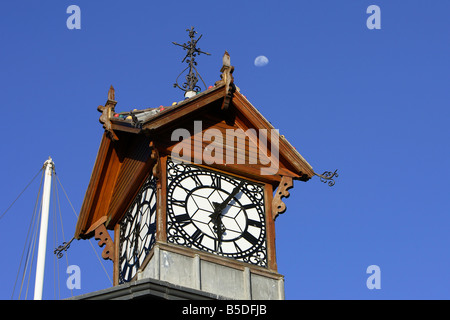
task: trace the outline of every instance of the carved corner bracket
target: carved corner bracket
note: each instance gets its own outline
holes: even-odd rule
[[[287,191],[292,188],[293,188],[293,181],[292,177],[284,176],[283,176],[274,196],[272,204],[272,217],[274,221],[280,213],[281,214],[285,212],[287,208],[285,204],[282,200],[282,198],[288,198],[291,194]]]
[[[106,260],[109,259],[114,262],[114,243],[109,234],[104,224],[100,224],[95,230],[95,234],[94,236],[95,240],[99,240],[98,245],[101,247],[105,246],[105,248],[102,253],[102,258]]]
[[[99,121],[103,126],[103,127],[107,133],[108,136],[114,141],[115,141],[119,140],[117,136],[112,129],[112,128],[110,120],[115,110],[115,107],[117,103],[115,100],[115,91],[112,85],[111,86],[108,92],[108,98],[104,106],[100,105],[101,106],[98,106],[97,110],[103,114],[99,117]]]
[[[160,183],[161,169],[160,163],[159,158],[160,160],[159,152],[156,146],[154,141],[151,141],[149,145],[151,149],[151,153],[150,157],[154,162],[154,164],[152,168],[152,175],[157,179],[157,183]]]

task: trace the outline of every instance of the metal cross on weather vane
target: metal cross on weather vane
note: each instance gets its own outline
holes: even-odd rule
[[[189,33],[190,41],[181,45],[175,42],[171,42],[174,44],[180,46],[185,50],[187,50],[186,56],[183,58],[182,62],[187,61],[188,65],[178,76],[174,85],[174,87],[177,87],[184,91],[186,97],[190,97],[196,94],[196,92],[200,91],[201,89],[197,84],[199,78],[201,79],[206,89],[206,85],[201,77],[196,68],[197,63],[194,58],[202,53],[210,56],[210,53],[204,52],[196,47],[198,41],[201,39],[202,35],[201,35],[196,39],[194,39],[197,33],[192,26],[191,29],[186,29]],[[178,79],[188,68],[189,70],[188,74],[185,77],[186,81],[181,87],[178,83]]]

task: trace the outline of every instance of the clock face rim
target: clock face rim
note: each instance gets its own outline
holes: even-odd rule
[[[267,227],[264,188],[264,184],[255,182],[218,171],[188,163],[180,162],[168,158],[167,163],[167,239],[169,243],[177,244],[221,256],[257,265],[264,267],[268,267],[267,244]],[[241,233],[233,238],[224,235],[221,246],[217,249],[218,243],[214,241],[214,247],[211,245],[207,246],[197,242],[193,237],[193,233],[189,233],[183,230],[182,224],[176,218],[182,214],[175,214],[174,210],[173,203],[179,203],[180,199],[172,198],[173,193],[183,180],[200,175],[220,177],[220,180],[225,181],[229,184],[236,186],[243,180],[244,184],[239,192],[230,202],[227,208],[233,206],[237,207],[238,213],[245,216],[245,227],[239,226]],[[199,190],[203,189],[213,189],[222,193],[222,199],[231,193],[231,189],[226,190],[217,188],[212,181],[210,185],[198,185],[189,192],[186,192],[185,203]],[[224,251],[223,248],[226,243],[237,245],[247,244],[246,248]],[[247,197],[247,201],[251,201],[253,208],[247,210],[241,202],[243,196]],[[198,209],[212,214],[212,205],[205,205],[210,209]],[[202,231],[201,241],[203,242],[204,236],[211,238],[211,232],[208,234]],[[253,228],[251,233],[249,230],[251,224],[258,224],[256,232]],[[253,217],[257,216],[259,221],[248,218],[249,215]],[[170,170],[175,170],[180,172],[171,174]],[[244,235],[250,239],[244,242]],[[184,224],[189,223],[186,218],[182,218],[185,219]],[[222,221],[224,220],[227,214],[222,216]],[[187,206],[185,212],[189,215]],[[217,232],[214,236],[217,242]],[[208,227],[211,231],[211,222]],[[254,210],[250,215],[249,210]],[[191,217],[191,225],[194,224]]]
[[[134,278],[146,257],[156,242],[156,226],[157,196],[156,179],[151,174],[146,180],[136,196],[131,203],[120,223],[119,234],[120,243],[119,246],[119,266],[118,264],[119,283],[129,282]],[[145,223],[139,223],[140,230],[137,235],[134,231],[138,219],[142,222],[146,217]],[[137,241],[138,249],[131,243]],[[147,229],[147,233],[141,234],[145,229]],[[143,240],[139,238],[143,235]]]

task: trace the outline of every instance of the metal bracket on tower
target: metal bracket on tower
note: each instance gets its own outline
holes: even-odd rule
[[[330,187],[334,186],[335,182],[333,178],[335,177],[337,178],[338,176],[337,169],[333,172],[329,171],[325,171],[323,174],[319,174],[315,173],[315,175],[319,176],[321,182],[326,183],[328,182],[328,184]]]

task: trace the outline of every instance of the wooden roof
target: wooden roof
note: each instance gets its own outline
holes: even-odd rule
[[[154,148],[161,154],[170,155],[179,142],[170,140],[173,129],[182,128],[194,133],[194,121],[202,121],[202,133],[211,128],[225,134],[227,129],[240,129],[246,133],[249,128],[258,131],[262,129],[268,130],[275,129],[249,101],[236,89],[230,95],[230,88],[225,81],[219,81],[215,86],[191,98],[171,106],[152,108],[121,113],[115,113],[114,89],[111,87],[106,105],[98,108],[102,113],[100,120],[105,129],[77,223],[75,234],[76,238],[90,238],[95,228],[104,223],[108,229],[113,229],[122,216],[157,160],[152,154]],[[282,136],[275,136],[278,141],[279,159],[278,171],[271,175],[261,175],[261,168],[265,167],[273,156],[270,151],[263,154],[256,164],[216,164],[209,166],[272,184],[276,188],[284,175],[299,180],[306,181],[315,175],[313,169],[294,147]],[[192,150],[191,161],[198,163],[199,158],[205,155],[201,152],[207,147],[213,145],[211,141],[197,141],[198,135],[192,134],[188,140],[184,140],[179,143],[193,146],[197,143],[201,143],[202,151]],[[258,137],[249,137],[248,142],[242,150],[234,153],[237,160],[240,156],[244,160],[249,162],[251,155],[249,151],[252,147],[260,149]],[[272,137],[267,134],[267,150],[271,150],[273,144]],[[225,148],[234,148],[234,140],[232,146],[225,144]],[[207,161],[203,157],[200,161]]]

